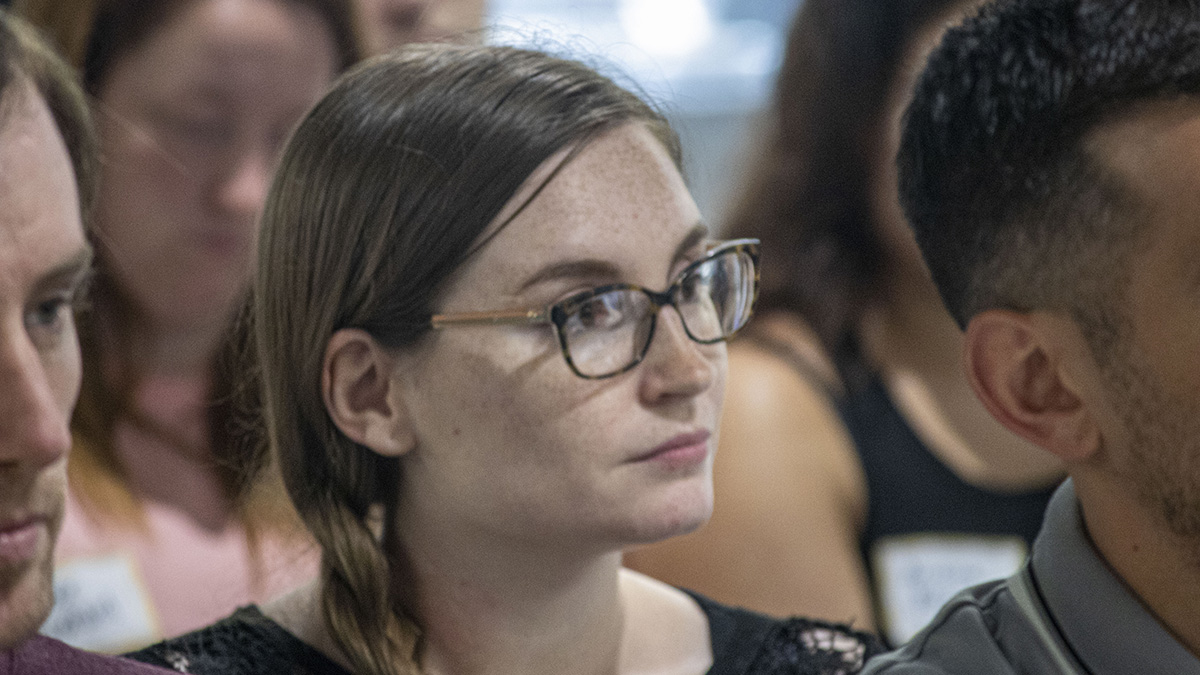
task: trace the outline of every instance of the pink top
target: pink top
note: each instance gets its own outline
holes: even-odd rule
[[[42,632],[81,648],[112,652],[131,649],[207,625],[247,603],[265,601],[315,576],[319,558],[315,545],[305,538],[260,534],[257,559],[253,557],[240,522],[231,517],[230,508],[209,468],[204,420],[205,383],[181,378],[156,378],[144,383],[137,396],[142,414],[186,440],[192,452],[126,423],[117,427],[117,448],[144,509],[146,528],[101,521],[73,493],[68,494],[66,514],[56,552],[55,607]]]

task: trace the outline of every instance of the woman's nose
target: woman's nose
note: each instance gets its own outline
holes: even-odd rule
[[[724,348],[724,344],[712,345],[701,345],[688,337],[679,314],[672,306],[660,311],[654,336],[641,368],[645,369],[642,376],[641,395],[648,404],[670,399],[684,399],[696,396],[707,390],[713,383],[716,366],[712,354]]]

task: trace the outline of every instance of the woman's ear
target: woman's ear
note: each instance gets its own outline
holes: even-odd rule
[[[1040,314],[1025,314],[1007,310],[986,310],[973,317],[967,328],[964,344],[964,363],[967,376],[977,396],[994,417],[1012,431],[1069,463],[1082,461],[1092,455],[1100,446],[1100,431],[1086,397],[1067,371],[1062,320]]]
[[[386,350],[368,333],[360,329],[343,329],[334,333],[326,346],[322,370],[322,393],[325,406],[335,425],[350,439],[385,456],[400,456],[415,447],[415,437],[396,376],[396,358]]]

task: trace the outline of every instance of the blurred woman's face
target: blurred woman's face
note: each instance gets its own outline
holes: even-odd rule
[[[701,345],[688,339],[675,308],[662,309],[645,360],[627,372],[599,381],[575,375],[562,356],[554,330],[549,325],[463,326],[434,331],[425,341],[399,355],[396,374],[417,444],[403,459],[401,526],[436,523],[442,539],[460,534],[479,540],[516,542],[530,553],[543,545],[609,550],[687,532],[705,522],[711,510],[711,464],[726,373],[724,344]],[[435,309],[447,313],[543,307],[595,287],[621,282],[665,290],[683,268],[705,253],[706,231],[681,177],[661,144],[642,125],[629,125],[605,134],[585,147],[516,218],[455,274]],[[561,153],[540,168],[506,208],[521,204],[561,159]]]
[[[118,57],[100,82],[97,116],[105,155],[96,222],[103,251],[118,284],[150,323],[174,330],[208,327],[225,320],[249,281],[257,218],[278,155],[288,132],[331,82],[336,72],[336,48],[332,32],[315,9],[279,0],[194,0],[184,4],[132,50]]]

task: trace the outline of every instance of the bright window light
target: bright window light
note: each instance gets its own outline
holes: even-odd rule
[[[619,0],[618,15],[621,26],[634,44],[652,56],[665,57],[684,57],[703,47],[714,33],[713,19],[704,0]]]

